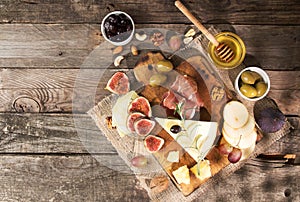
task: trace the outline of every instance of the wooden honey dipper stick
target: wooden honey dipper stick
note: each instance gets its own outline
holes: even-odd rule
[[[219,43],[213,35],[200,23],[186,7],[178,0],[175,1],[175,6],[195,25],[208,39],[216,48],[215,52],[218,57],[223,61],[228,63],[229,62],[233,59],[235,55],[233,51],[228,45],[223,43]]]

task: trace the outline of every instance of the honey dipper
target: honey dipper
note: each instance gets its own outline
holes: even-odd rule
[[[178,0],[175,1],[175,6],[195,25],[208,39],[216,48],[215,52],[218,57],[223,61],[229,63],[234,57],[235,56],[233,51],[227,44],[223,43],[219,43],[211,33],[200,23],[186,7]]]

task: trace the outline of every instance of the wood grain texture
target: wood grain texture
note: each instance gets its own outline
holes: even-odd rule
[[[109,12],[115,10],[121,10],[129,13],[137,23],[189,23],[185,16],[174,6],[174,0],[165,0],[163,1],[155,0],[148,2],[137,0],[124,1],[120,0],[109,1],[95,0],[69,0],[65,1],[53,0],[51,2],[44,0],[36,0],[8,1],[2,0],[0,11],[0,22],[19,23],[100,23],[101,19]],[[204,0],[206,1],[200,1],[191,0],[182,2],[204,23],[211,22],[218,23],[226,22],[234,24],[300,24],[300,17],[299,12],[300,6],[299,1],[295,0],[286,1],[280,0],[262,2],[258,0],[248,1],[244,0],[238,1],[227,0],[219,2]]]
[[[100,28],[96,25],[91,26],[89,25],[60,25],[52,24],[48,25],[42,24],[1,24],[0,51],[0,63],[1,67],[38,68],[52,68],[61,67],[63,68],[78,67],[82,64],[87,55],[99,44],[104,40],[100,35]]]
[[[138,186],[138,182],[132,174],[121,173],[108,168],[103,165],[90,156],[14,156],[8,155],[0,157],[2,174],[0,177],[1,182],[0,187],[0,197],[2,201],[104,201],[148,201],[149,199],[145,191]],[[282,201],[299,201],[300,197],[299,188],[299,177],[300,167],[281,167],[270,169],[268,163],[254,161],[250,161],[241,169],[227,178],[223,179],[210,190],[195,201],[267,201],[271,200]],[[115,165],[120,169],[125,166],[121,162],[115,161]],[[101,158],[115,158],[110,155]],[[290,191],[290,194],[285,194]]]
[[[0,154],[65,154],[69,155],[76,154],[80,154],[85,155],[93,151],[93,155],[97,155],[116,154],[116,151],[98,128],[90,116],[86,114],[82,114],[40,113],[24,113],[20,114],[12,113],[0,113]],[[276,142],[272,146],[266,153],[280,153],[284,154],[289,153],[300,153],[300,149],[297,144],[300,140],[300,117],[289,117],[288,119],[294,128],[292,132]]]
[[[258,162],[255,160],[251,160],[243,167],[227,178],[216,186],[213,188],[215,189],[211,191],[215,194],[216,200],[214,201],[296,201],[300,199],[299,192],[299,178],[296,173],[298,172],[299,167],[295,166],[293,167],[287,166],[275,168],[272,169],[270,163]],[[290,191],[290,194],[285,194]]]
[[[77,78],[81,66],[87,58],[104,40],[100,31],[100,22],[106,14],[114,10],[121,10],[130,14],[136,23],[136,28],[163,28],[177,31],[182,33],[190,22],[174,5],[174,0],[155,0],[151,1],[133,0],[126,1],[122,0],[50,0],[0,0],[0,170],[0,201],[128,201],[149,201],[147,193],[139,187],[139,183],[133,174],[115,171],[126,170],[126,166],[86,112],[94,104],[104,97],[108,92],[103,90],[106,80],[118,69],[112,68],[104,73],[103,80],[99,78],[99,72],[103,71],[102,63],[89,64],[88,68],[95,71],[94,76]],[[272,82],[270,96],[274,98],[283,112],[289,115],[289,119],[295,128],[292,132],[273,144],[266,153],[270,154],[300,153],[299,147],[300,135],[299,103],[300,97],[299,74],[300,62],[300,2],[296,0],[282,0],[262,1],[258,0],[220,1],[207,1],[183,0],[184,4],[208,27],[212,25],[219,29],[232,31],[241,36],[247,48],[246,65],[257,65],[267,70]],[[300,201],[300,189],[299,166],[289,166],[255,158],[229,177],[221,181],[196,201]],[[97,55],[101,61],[111,55],[110,49],[104,54]],[[95,83],[97,87],[93,95],[88,95]],[[74,94],[74,86],[80,82],[80,87]],[[118,70],[128,71],[127,64]],[[73,95],[79,102],[72,102]],[[77,114],[71,114],[73,107]],[[90,154],[91,149],[96,153]]]
[[[0,38],[0,66],[6,68],[52,68],[79,68],[92,51],[100,44],[103,49],[107,48],[108,50],[103,50],[99,56],[99,60],[104,60],[108,57],[111,57],[111,49],[114,46],[103,46],[104,39],[101,35],[99,24],[8,24],[0,24],[1,35]],[[240,25],[216,24],[215,27],[223,31],[228,30],[237,33],[243,40],[247,48],[247,55],[245,61],[247,65],[258,65],[271,70],[295,70],[300,67],[300,45],[299,41],[300,37],[300,26],[278,26]],[[163,28],[177,31],[182,34],[187,26],[186,24],[168,24],[164,25],[146,24],[137,24],[137,28]],[[101,64],[92,64],[89,68],[101,68]]]
[[[109,69],[106,71],[99,69],[95,69],[85,70],[87,76],[82,76],[78,79],[78,75],[81,70],[77,69],[0,69],[0,112],[7,112],[73,112],[85,113],[104,97],[110,93],[106,90],[103,90],[108,80],[114,72],[119,70],[113,69]],[[299,115],[299,108],[300,90],[299,83],[300,71],[281,71],[280,74],[276,71],[266,71],[270,76],[272,81],[270,95],[278,104],[280,108],[284,113],[289,114]],[[128,69],[120,69],[123,71],[128,71]],[[76,83],[76,91],[73,90]],[[102,73],[102,77],[98,76]]]
[[[5,156],[0,156],[1,177],[0,194],[1,201],[72,201],[76,202],[83,201],[146,201],[149,199],[146,191],[142,190],[138,187],[138,182],[134,175],[129,173],[120,173],[113,169],[108,168],[100,163],[90,156],[22,156],[9,155]],[[101,158],[113,158],[117,169],[121,169],[126,166],[118,160],[118,156],[114,156],[108,155]]]
[[[88,115],[56,114],[7,114],[0,114],[0,153],[33,153],[37,154],[54,153],[60,153],[69,154],[76,153],[85,154],[91,151],[104,154],[116,154],[116,151],[102,133],[96,126],[93,120]],[[75,124],[74,119],[75,119],[82,124]]]

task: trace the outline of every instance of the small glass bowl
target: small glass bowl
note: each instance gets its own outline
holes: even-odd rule
[[[133,19],[126,13],[122,11],[115,11],[108,13],[103,19],[101,25],[101,32],[105,40],[116,46],[122,46],[128,44],[132,39],[134,35],[135,29],[135,25]],[[119,42],[116,42],[109,39],[106,35],[104,26],[105,20],[110,16],[114,14],[117,15],[123,14],[131,21],[132,25],[132,30],[130,36],[124,40]]]
[[[223,43],[227,45],[234,51],[235,55],[234,59],[227,63],[223,61],[217,56],[215,52],[216,46],[214,46],[210,41],[208,47],[208,51],[210,58],[217,67],[221,69],[232,69],[240,65],[243,61],[245,57],[246,53],[246,49],[244,43],[239,36],[231,32],[222,32],[215,35],[215,37],[219,43]]]
[[[270,89],[270,79],[267,73],[262,69],[258,67],[248,67],[244,69],[243,69],[238,75],[235,80],[235,81],[234,85],[235,89],[241,97],[249,101],[257,101],[262,99],[269,93]],[[242,73],[246,71],[252,71],[258,73],[262,78],[264,82],[267,86],[267,90],[266,91],[262,96],[258,97],[251,98],[244,96],[240,90],[239,85],[239,84]]]

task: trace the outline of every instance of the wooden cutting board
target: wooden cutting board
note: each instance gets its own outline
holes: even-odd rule
[[[194,56],[189,58],[178,65],[174,70],[179,74],[191,76],[197,83],[199,92],[204,102],[204,110],[200,111],[200,117],[209,121],[213,121],[218,122],[221,126],[222,117],[221,113],[223,107],[227,101],[226,95],[222,85],[212,74],[205,65],[204,60],[201,56]],[[157,124],[155,130],[157,135],[165,140],[164,146],[157,152],[153,154],[157,160],[161,165],[172,180],[185,196],[189,195],[191,193],[202,184],[207,180],[199,180],[190,170],[190,184],[183,184],[185,183],[178,184],[171,173],[180,167],[186,165],[189,169],[197,163],[168,133]],[[152,87],[148,85],[149,78],[156,72],[155,68],[155,63],[164,57],[159,53],[152,53],[150,52],[143,56],[134,68],[134,73],[145,86],[140,94],[148,99],[152,106],[161,104],[163,94],[169,90],[163,86]],[[213,176],[223,168],[229,164],[227,157],[219,154],[218,149],[213,148],[206,157],[210,162],[211,171]],[[180,158],[178,163],[172,163],[167,161],[167,156],[170,151],[179,151]],[[217,139],[221,136],[221,130],[218,130]],[[159,112],[154,112],[154,116],[158,117],[160,116]],[[168,82],[172,83],[172,77],[170,81]]]

